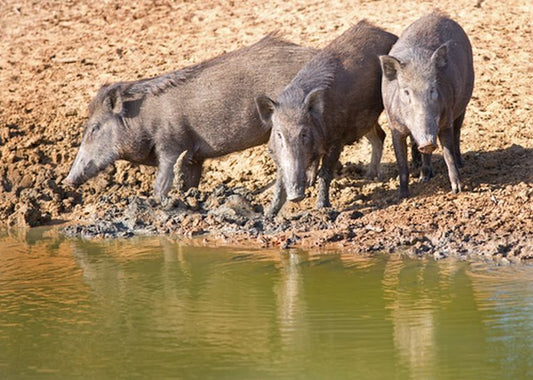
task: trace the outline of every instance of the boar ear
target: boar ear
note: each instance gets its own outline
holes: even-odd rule
[[[262,95],[255,99],[256,106],[261,120],[265,125],[269,125],[271,122],[272,115],[276,106],[279,104],[273,100],[266,95]]]
[[[396,58],[389,55],[381,55],[379,57],[383,74],[390,81],[395,80],[397,76],[397,72],[401,69],[401,62]]]
[[[450,42],[446,42],[438,48],[435,51],[432,55],[431,60],[436,63],[435,64],[437,67],[442,68],[446,66],[448,59],[447,54],[449,43]]]
[[[322,116],[324,109],[324,88],[318,88],[311,91],[306,97],[304,101],[305,108],[310,112],[313,117],[318,118]]]
[[[119,86],[110,88],[106,95],[104,99],[104,103],[108,108],[111,111],[116,114],[120,114],[123,109],[123,103],[121,89]]]

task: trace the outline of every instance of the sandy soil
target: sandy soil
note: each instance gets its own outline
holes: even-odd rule
[[[147,1],[134,4],[123,0],[98,2],[5,0],[0,2],[0,225],[8,228],[71,222],[66,231],[71,235],[128,236],[133,233],[177,233],[188,237],[200,235],[202,244],[213,244],[339,248],[356,252],[404,250],[414,254],[483,256],[508,260],[533,259],[533,173],[532,84],[531,25],[532,6],[530,0],[490,1],[443,0],[437,3],[410,1],[245,1]],[[369,159],[369,147],[365,141],[346,148],[342,156],[343,168],[332,184],[332,210],[314,212],[314,188],[302,204],[286,206],[275,220],[265,220],[260,213],[270,200],[275,169],[263,146],[208,162],[199,191],[182,196],[176,193],[174,207],[163,209],[150,200],[155,170],[119,162],[74,192],[62,185],[79,144],[89,101],[103,83],[148,77],[175,70],[254,42],[272,30],[297,43],[319,48],[363,17],[397,35],[413,21],[437,5],[458,21],[470,36],[474,50],[476,85],[463,128],[462,145],[467,166],[461,171],[466,190],[456,196],[450,193],[446,169],[439,151],[433,158],[437,176],[424,185],[411,180],[411,199],[397,202],[397,169],[388,132],[381,179],[373,182],[361,176]]]

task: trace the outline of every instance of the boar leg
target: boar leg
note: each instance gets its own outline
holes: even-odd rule
[[[395,130],[393,130],[392,139],[399,172],[399,176],[400,188],[399,195],[400,199],[409,197],[409,191],[408,186],[409,176],[407,154],[407,148],[406,135],[403,135]]]
[[[428,154],[425,153],[421,154],[421,163],[422,163],[419,180],[423,182],[426,182],[430,180],[434,175],[433,167],[431,162],[432,154],[430,153]]]
[[[456,163],[457,167],[460,168],[464,167],[464,160],[461,154],[460,147],[460,132],[464,119],[465,115],[464,111],[459,117],[455,119],[453,124],[454,134],[455,153]]]
[[[154,189],[154,194],[156,198],[162,202],[165,200],[166,196],[170,190],[172,186],[174,177],[174,165],[179,157],[175,156],[163,156],[159,158],[158,172],[157,173]]]
[[[336,168],[342,147],[332,147],[328,152],[322,159],[322,163],[318,175],[318,185],[317,208],[318,209],[329,207],[331,206],[329,196],[329,190],[335,168]]]
[[[442,145],[444,158],[448,169],[449,178],[451,183],[453,193],[457,193],[461,191],[461,185],[458,171],[456,161],[456,152],[454,144],[454,131],[451,126],[441,130],[439,134],[439,139]]]
[[[173,185],[182,192],[184,192],[193,187],[198,187],[202,172],[204,160],[191,158],[188,151],[184,150],[179,156],[174,166],[174,174],[175,176]]]
[[[274,188],[274,193],[272,201],[270,206],[266,214],[267,216],[272,217],[276,215],[280,210],[283,205],[286,201],[286,193],[281,174],[280,170],[278,168],[277,176]]]
[[[422,165],[421,153],[418,149],[418,146],[412,137],[410,138],[411,142],[411,155],[413,167],[416,169],[420,168]]]
[[[370,143],[372,147],[372,152],[370,165],[366,175],[369,178],[379,178],[380,164],[382,156],[383,150],[383,145],[385,137],[385,133],[381,127],[377,122],[367,134],[366,137]]]
[[[203,167],[203,160],[194,159],[196,160],[184,164],[182,167],[183,179],[182,186],[182,190],[185,191],[189,189],[189,188],[198,187],[199,185]]]

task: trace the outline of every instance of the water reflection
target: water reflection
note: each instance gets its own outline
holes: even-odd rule
[[[533,376],[533,267],[500,268],[454,261],[407,260],[398,256],[365,257],[336,254],[320,255],[306,252],[244,251],[184,247],[168,238],[91,242],[64,239],[53,231],[33,230],[30,235],[0,236],[0,378],[133,378],[270,379],[413,379],[502,378],[525,379]]]
[[[435,327],[435,320],[433,300],[423,282],[421,276],[426,265],[422,264],[417,272],[410,274],[409,280],[411,284],[400,283],[402,272],[413,268],[405,269],[405,263],[399,257],[393,256],[387,262],[383,279],[383,285],[386,299],[388,299],[393,329],[394,344],[399,353],[401,365],[409,370],[412,379],[426,379],[432,374],[436,356]]]
[[[279,334],[281,338],[281,349],[285,352],[295,350],[305,336],[305,331],[298,328],[306,325],[304,320],[305,314],[304,310],[305,306],[301,293],[303,281],[300,264],[309,258],[305,253],[291,252],[281,255],[279,270],[279,280],[274,288],[274,292],[277,296],[277,315],[279,326]]]

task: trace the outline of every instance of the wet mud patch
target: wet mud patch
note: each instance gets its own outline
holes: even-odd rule
[[[100,207],[104,212],[94,215],[90,222],[74,223],[62,228],[66,236],[90,239],[131,237],[141,235],[172,234],[183,240],[193,239],[195,243],[216,246],[233,246],[322,249],[339,249],[356,253],[389,252],[400,251],[413,256],[427,255],[440,259],[450,256],[468,258],[473,256],[506,261],[526,261],[533,258],[533,221],[527,218],[527,209],[517,216],[509,210],[505,211],[505,199],[509,192],[480,188],[471,193],[464,193],[457,196],[446,193],[429,197],[417,197],[371,211],[351,208],[337,210],[333,208],[320,210],[308,209],[284,212],[275,217],[264,217],[262,204],[256,204],[253,192],[245,188],[233,188],[221,184],[211,192],[203,192],[193,188],[182,196],[170,198],[163,206],[151,197],[135,196],[125,199],[119,204],[106,204],[107,197],[101,197]],[[522,183],[521,187],[524,206],[532,199],[533,193],[529,187]],[[464,207],[469,201],[480,196],[485,198],[487,205],[474,207]],[[391,221],[391,215],[395,215],[398,219]]]

